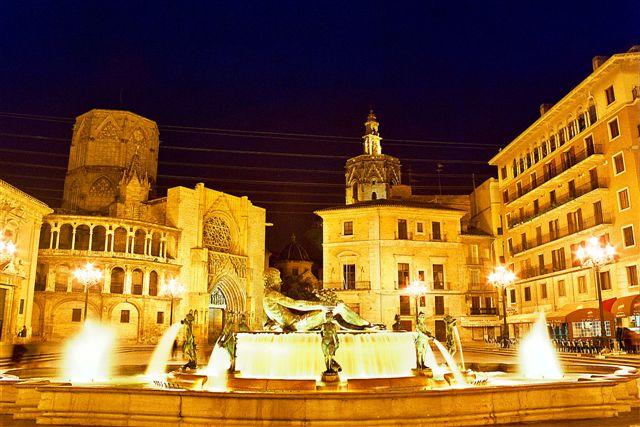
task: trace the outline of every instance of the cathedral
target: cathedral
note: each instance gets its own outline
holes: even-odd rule
[[[120,340],[132,343],[155,343],[170,325],[192,311],[196,320],[194,326],[199,342],[211,341],[221,329],[226,312],[244,313],[253,327],[262,323],[262,295],[265,260],[265,210],[252,204],[246,197],[237,197],[207,188],[201,183],[192,188],[176,187],[168,189],[166,197],[151,199],[157,179],[159,132],[155,122],[130,112],[94,109],[78,117],[74,127],[61,209],[43,217],[35,270],[35,290],[31,317],[25,321],[33,340],[62,341],[79,329],[85,317],[111,324]],[[103,274],[98,283],[82,283],[75,275],[89,261]],[[182,283],[183,292],[171,295],[167,286],[171,281]]]

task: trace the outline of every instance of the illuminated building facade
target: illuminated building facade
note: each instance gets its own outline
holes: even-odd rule
[[[612,336],[614,326],[639,326],[640,308],[638,273],[640,254],[640,141],[640,49],[632,48],[628,53],[593,58],[593,72],[553,106],[542,104],[541,117],[491,159],[490,164],[498,168],[503,233],[500,240],[506,263],[519,277],[508,292],[509,320],[518,335],[535,319],[534,311],[544,309],[556,335],[573,338],[587,338],[599,335],[598,308],[594,271],[582,267],[576,256],[577,248],[585,243],[591,235],[613,244],[617,251],[616,261],[603,267],[600,272],[602,296],[605,302],[607,335]]]
[[[90,261],[103,272],[103,281],[89,289],[88,318],[111,324],[121,340],[132,342],[155,342],[169,325],[171,298],[163,294],[163,285],[173,278],[185,285],[186,293],[174,298],[173,321],[182,319],[189,310],[193,310],[196,319],[194,328],[200,342],[210,340],[221,328],[225,311],[243,312],[252,324],[261,324],[262,273],[264,269],[265,210],[255,206],[245,197],[236,197],[198,185],[193,188],[175,187],[168,190],[166,197],[150,200],[149,195],[156,181],[159,132],[155,122],[126,111],[93,110],[77,118],[71,143],[68,171],[66,175],[62,208],[45,218],[41,229],[32,320],[33,336],[38,339],[56,341],[64,339],[78,329],[84,316],[84,285],[74,278],[74,271]]]
[[[0,180],[0,343],[8,343],[17,342],[19,333],[26,327],[24,338],[29,339],[32,333],[31,317],[34,297],[33,283],[36,273],[36,266],[39,232],[44,216],[52,212],[48,206],[5,182]]]
[[[418,310],[426,313],[428,325],[441,340],[445,333],[444,317],[448,314],[462,321],[461,336],[465,339],[482,339],[485,334],[491,335],[498,324],[495,301],[495,290],[486,284],[486,277],[491,266],[491,234],[469,226],[470,212],[470,196],[422,196],[412,195],[410,186],[401,185],[400,164],[398,159],[382,153],[376,117],[370,113],[365,124],[364,153],[346,162],[346,205],[315,211],[323,219],[323,288],[335,290],[341,299],[364,318],[375,323],[384,323],[390,329],[396,315],[400,315],[403,328],[412,331],[415,320],[415,299],[407,291],[411,283],[417,281],[424,286],[426,292],[418,297]]]

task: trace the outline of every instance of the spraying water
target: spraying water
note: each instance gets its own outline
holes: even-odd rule
[[[442,344],[438,340],[434,339],[433,341],[438,349],[439,349],[455,379],[458,385],[462,385],[466,383],[458,367],[450,354]]]
[[[181,327],[182,326],[180,322],[176,322],[165,332],[156,346],[153,353],[146,371],[146,376],[157,376],[165,374],[166,370],[166,366],[171,355],[172,346]]]
[[[527,378],[544,379],[561,379],[563,374],[558,361],[556,353],[548,334],[544,312],[540,312],[540,316],[534,325],[531,331],[522,341],[519,351],[519,362],[522,375]]]
[[[109,381],[112,359],[112,352],[114,341],[114,334],[111,328],[100,325],[91,321],[85,321],[80,332],[80,333],[68,342],[65,351],[63,374],[64,378],[76,383],[88,383],[98,381]]]
[[[455,337],[455,341],[457,346],[457,349],[460,355],[460,365],[462,370],[465,370],[465,364],[463,352],[460,338],[459,333],[457,326],[453,326],[453,332]]]

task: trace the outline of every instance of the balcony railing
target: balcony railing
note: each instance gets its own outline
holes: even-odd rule
[[[575,188],[575,191],[569,192],[563,196],[556,197],[556,202],[540,208],[536,211],[527,212],[523,217],[515,216],[511,217],[508,223],[509,228],[511,229],[522,224],[530,221],[550,211],[566,204],[578,198],[595,190],[608,188],[608,182],[604,179],[598,179],[597,183],[595,182],[585,184]]]
[[[95,259],[100,258],[106,258],[129,259],[150,262],[156,262],[174,264],[178,263],[176,260],[169,257],[165,258],[158,256],[121,252],[117,252],[69,249],[39,249],[38,254],[41,256],[56,256],[75,257]]]
[[[493,291],[495,288],[491,285],[487,283],[478,283],[472,282],[468,284],[468,289],[471,291]]]
[[[509,191],[509,196],[505,203],[510,203],[527,194],[538,187],[554,178],[558,175],[562,173],[595,154],[603,154],[603,150],[602,145],[595,145],[577,153],[572,156],[562,160],[559,165],[554,162],[555,167],[544,170],[542,175],[537,178],[535,183],[531,183],[524,185],[518,190],[515,184]]]
[[[488,260],[487,258],[475,257],[467,257],[466,260],[466,264],[469,265],[482,265],[488,262]]]
[[[324,282],[322,286],[326,289],[330,289],[336,291],[342,291],[363,290],[367,290],[371,289],[371,281],[356,281],[351,283],[343,282]]]
[[[469,314],[473,316],[478,316],[483,315],[481,316],[492,315],[497,315],[497,308],[495,307],[471,307],[469,310]]]
[[[443,282],[440,281],[436,282],[424,282],[427,292],[431,291],[448,290],[452,290],[452,282]],[[403,291],[407,289],[407,285],[399,287],[397,281],[394,281],[394,289]]]
[[[518,254],[553,241],[555,241],[565,237],[602,224],[610,224],[611,220],[609,215],[604,215],[597,217],[591,217],[583,220],[581,224],[575,224],[574,227],[564,227],[559,229],[554,233],[543,234],[540,239],[531,239],[526,241],[526,245],[517,244],[513,246],[513,255]]]

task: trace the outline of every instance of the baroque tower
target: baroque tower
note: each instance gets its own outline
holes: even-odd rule
[[[143,205],[148,199],[149,193],[156,181],[158,157],[159,133],[157,125],[154,121],[126,111],[94,109],[78,117],[75,122],[64,189],[62,209],[67,212],[79,214],[104,215],[135,219],[141,219],[144,213]]]
[[[382,154],[381,139],[378,129],[379,125],[374,114],[371,110],[365,123],[365,134],[363,138],[364,154],[348,159],[345,167],[346,185],[345,192],[347,205],[363,201],[389,198],[391,193],[391,187],[401,183],[401,166],[398,158]]]

